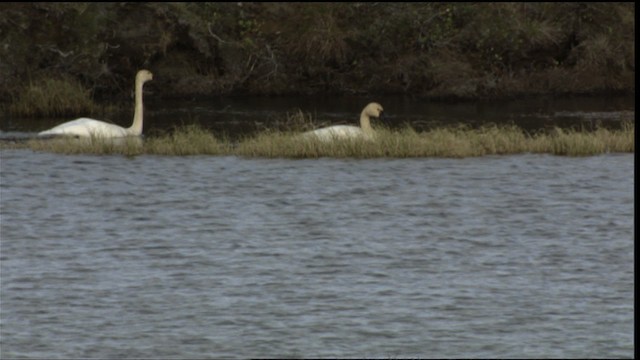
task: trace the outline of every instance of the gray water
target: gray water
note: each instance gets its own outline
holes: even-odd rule
[[[360,357],[567,358],[634,357],[634,156],[630,153],[577,158],[533,154],[462,159],[286,160],[227,157],[97,156],[66,156],[22,150],[2,150],[0,180],[1,214],[1,358],[133,358]]]

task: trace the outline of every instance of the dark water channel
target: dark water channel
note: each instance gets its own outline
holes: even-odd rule
[[[619,127],[622,121],[634,121],[635,101],[633,96],[544,98],[540,97],[508,101],[434,102],[404,97],[385,96],[367,98],[350,96],[334,97],[233,97],[202,99],[156,100],[150,95],[145,96],[145,134],[152,135],[169,131],[177,126],[198,124],[219,134],[234,138],[267,129],[287,128],[287,117],[300,111],[311,116],[318,127],[334,124],[357,124],[360,112],[367,103],[373,101],[381,103],[385,109],[385,117],[372,125],[382,125],[394,128],[410,125],[418,130],[453,124],[466,124],[472,126],[487,124],[514,124],[533,132],[558,127],[590,130],[600,126],[610,128]],[[20,119],[4,114],[0,119],[0,139],[31,135],[71,119]],[[104,115],[104,119],[128,127],[132,120],[133,102],[123,105],[120,110]]]

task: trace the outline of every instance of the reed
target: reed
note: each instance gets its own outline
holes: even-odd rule
[[[307,158],[330,157],[342,158],[347,157],[356,157],[366,152],[371,152],[370,144],[366,141],[361,139],[348,140],[331,143],[326,143],[318,140],[302,138],[298,132],[269,130],[241,140],[234,150],[234,155],[249,157],[292,158]]]
[[[198,125],[189,125],[178,128],[175,128],[172,132],[152,137],[145,139],[144,146],[144,152],[148,154],[163,155],[223,155],[229,152],[230,143],[227,141],[223,142],[219,140],[209,131]]]
[[[536,136],[531,140],[530,152],[549,153],[556,155],[577,156],[587,156],[604,153],[635,152],[635,124],[630,122],[625,122],[620,130],[612,130],[604,128],[599,128],[592,132],[554,128],[552,132],[548,134],[543,134]]]
[[[515,125],[504,126],[490,125],[474,129],[467,126],[459,126],[438,128],[421,134],[409,127],[395,131],[388,129],[377,129],[375,141],[353,139],[326,143],[313,139],[303,139],[297,133],[277,131],[264,132],[243,140],[238,145],[234,152],[235,155],[253,157],[309,158],[330,157],[370,158],[383,157],[405,158],[412,157],[450,157],[454,158],[525,153],[547,153],[570,156],[586,156],[612,152],[634,152],[634,123],[627,123],[619,131],[602,128],[593,131],[566,130],[558,129],[550,133],[528,134]]]
[[[99,106],[95,104],[91,97],[91,91],[86,89],[77,81],[69,79],[58,79],[48,78],[36,83],[30,83],[20,90],[14,97],[12,103],[8,106],[8,110],[11,115],[21,117],[53,117],[74,116],[78,114],[92,114],[99,110]]]
[[[527,133],[518,127],[492,125],[474,128],[464,125],[440,128],[424,132],[417,132],[409,126],[398,130],[377,128],[375,140],[355,139],[331,142],[324,142],[314,139],[307,139],[300,136],[300,131],[282,130],[265,130],[234,142],[224,138],[218,138],[208,130],[196,125],[184,126],[169,132],[150,136],[145,138],[105,139],[31,139],[23,145],[10,144],[0,145],[4,148],[28,147],[33,150],[70,154],[118,154],[128,156],[147,154],[174,156],[199,155],[226,155],[246,157],[283,158],[317,158],[324,157],[347,158],[373,158],[450,157],[455,158],[526,153],[546,153],[565,156],[587,156],[613,152],[635,152],[635,123],[627,122],[618,130],[599,128],[594,131],[556,128],[549,132]]]

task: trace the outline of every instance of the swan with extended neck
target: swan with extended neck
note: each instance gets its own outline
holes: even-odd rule
[[[141,70],[137,72],[135,83],[135,105],[133,121],[132,125],[127,128],[94,119],[86,118],[79,118],[56,126],[48,130],[40,132],[38,136],[55,136],[59,135],[79,137],[114,138],[130,136],[141,136],[143,128],[143,86],[145,82],[152,80],[153,74],[147,70]]]
[[[370,121],[370,117],[379,118],[383,113],[383,108],[380,104],[373,102],[365,106],[360,115],[360,126],[342,125],[337,125],[310,131],[303,133],[304,138],[316,138],[322,141],[330,141],[338,139],[349,139],[362,138],[370,140],[374,138],[374,131],[371,126]]]

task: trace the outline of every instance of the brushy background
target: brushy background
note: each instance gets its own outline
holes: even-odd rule
[[[0,102],[9,102],[41,86],[44,93],[62,89],[94,99],[130,96],[134,74],[140,68],[150,69],[156,77],[149,85],[158,97],[172,97],[241,94],[266,95],[299,94],[402,94],[436,99],[470,99],[565,94],[633,93],[635,89],[635,3],[239,3],[86,3],[0,3]]]

